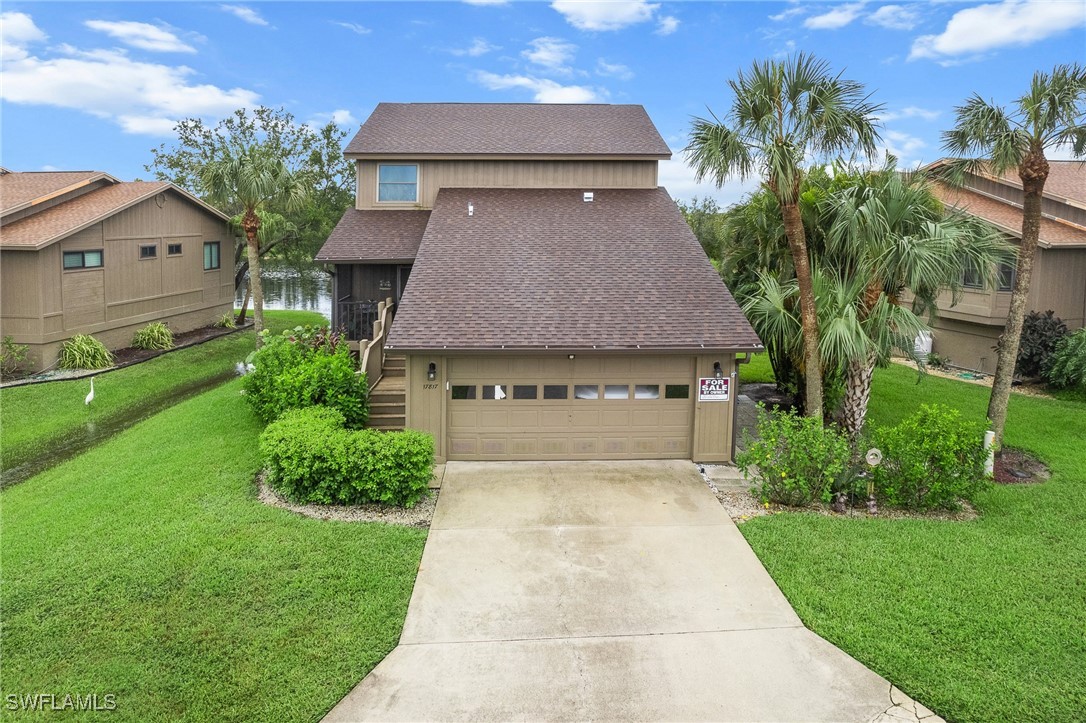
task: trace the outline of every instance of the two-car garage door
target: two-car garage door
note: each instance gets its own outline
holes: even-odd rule
[[[447,380],[449,459],[457,460],[690,458],[693,433],[695,358],[687,356],[581,356],[569,357],[450,357]]]

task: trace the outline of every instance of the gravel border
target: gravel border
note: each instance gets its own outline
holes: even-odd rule
[[[428,496],[411,508],[404,508],[379,504],[369,504],[353,506],[339,505],[301,505],[290,502],[268,485],[263,472],[256,477],[257,497],[261,503],[282,509],[314,519],[330,521],[349,522],[376,522],[421,528],[429,528],[436,506],[439,490],[430,489]]]

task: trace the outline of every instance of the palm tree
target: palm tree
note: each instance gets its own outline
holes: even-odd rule
[[[966,214],[953,211],[946,213],[933,191],[931,180],[921,175],[896,172],[892,159],[884,169],[854,176],[854,180],[827,197],[820,207],[826,228],[824,265],[858,284],[856,305],[849,307],[857,315],[854,325],[839,324],[834,331],[824,331],[826,354],[844,363],[845,388],[840,420],[845,429],[855,438],[864,425],[874,367],[886,364],[895,348],[912,355],[914,338],[928,328],[919,315],[935,313],[937,296],[948,291],[957,299],[961,291],[960,269],[967,265],[988,270],[1013,257],[1013,248],[991,227]],[[909,313],[900,306],[906,290],[913,296]],[[860,331],[867,339],[850,337]]]
[[[287,212],[299,209],[308,196],[308,187],[301,175],[290,170],[282,159],[260,145],[250,145],[237,150],[225,149],[221,157],[207,163],[200,168],[199,175],[204,196],[214,203],[240,210],[241,220],[240,225],[246,237],[257,346],[261,343],[260,332],[264,329],[263,310],[263,295],[260,277],[260,252],[259,241],[262,222],[259,212],[273,208]]]
[[[270,251],[281,243],[297,237],[299,227],[284,216],[274,212],[257,209],[256,213],[260,222],[257,238],[259,250],[258,255],[262,258]],[[235,258],[236,269],[235,274],[235,288],[239,288],[243,280],[249,281],[249,263],[247,255],[245,260],[238,263],[239,259]],[[237,315],[236,324],[244,324],[252,291],[251,283],[246,283],[246,288],[241,308]],[[239,214],[230,219],[231,227],[243,231],[244,214]]]
[[[826,62],[802,53],[783,61],[769,60],[755,63],[746,74],[742,70],[729,84],[735,98],[726,119],[694,119],[690,141],[685,151],[699,181],[709,176],[719,188],[730,175],[745,179],[759,173],[778,201],[798,283],[801,322],[803,331],[806,413],[810,416],[822,416],[822,377],[818,346],[818,320],[803,220],[799,208],[799,194],[804,175],[803,164],[807,154],[826,156],[847,153],[873,156],[878,135],[874,124],[881,106],[871,103],[861,84],[832,75]]]
[[[974,95],[956,109],[955,127],[943,134],[944,148],[960,158],[950,164],[948,177],[959,182],[967,175],[987,172],[999,175],[1015,170],[1023,186],[1021,242],[1018,254],[1017,275],[1011,297],[1007,321],[998,349],[996,370],[987,414],[995,434],[997,446],[1002,443],[1010,392],[1030,287],[1040,225],[1044,187],[1049,174],[1046,151],[1066,147],[1076,159],[1086,158],[1086,71],[1076,63],[1057,66],[1052,73],[1036,72],[1027,93],[1016,100],[1009,109]]]

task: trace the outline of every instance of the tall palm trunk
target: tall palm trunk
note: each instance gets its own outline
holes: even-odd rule
[[[263,302],[258,236],[261,221],[253,209],[247,209],[242,221],[242,227],[247,239],[247,250],[249,265],[249,283],[252,294],[254,325],[254,329],[256,333],[256,345],[258,349],[261,345],[262,341],[260,334],[264,329]]]
[[[1002,445],[1011,387],[1019,348],[1039,234],[1043,192],[1050,168],[1041,148],[1034,148],[1027,155],[1018,169],[1024,192],[1021,243],[1018,256],[1017,275],[1011,298],[1006,328],[1002,335],[997,356],[997,363],[987,415],[991,421],[997,447]]]
[[[866,358],[854,359],[849,362],[845,371],[845,389],[841,415],[841,423],[847,433],[853,440],[857,438],[865,423],[875,365],[875,355],[872,351]]]
[[[821,359],[819,351],[819,333],[816,306],[810,264],[801,213],[798,204],[781,204],[782,218],[794,264],[800,298],[800,316],[804,348],[805,412],[806,416],[822,419],[823,414]]]
[[[248,282],[246,282],[243,301],[236,319],[236,325],[243,325],[246,319],[248,307],[250,301],[252,290]]]

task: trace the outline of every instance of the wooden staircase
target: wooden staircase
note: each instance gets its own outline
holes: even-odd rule
[[[382,365],[382,378],[370,392],[370,411],[368,427],[384,431],[403,430],[405,426],[406,381],[405,374],[406,358],[400,355],[387,354]]]

